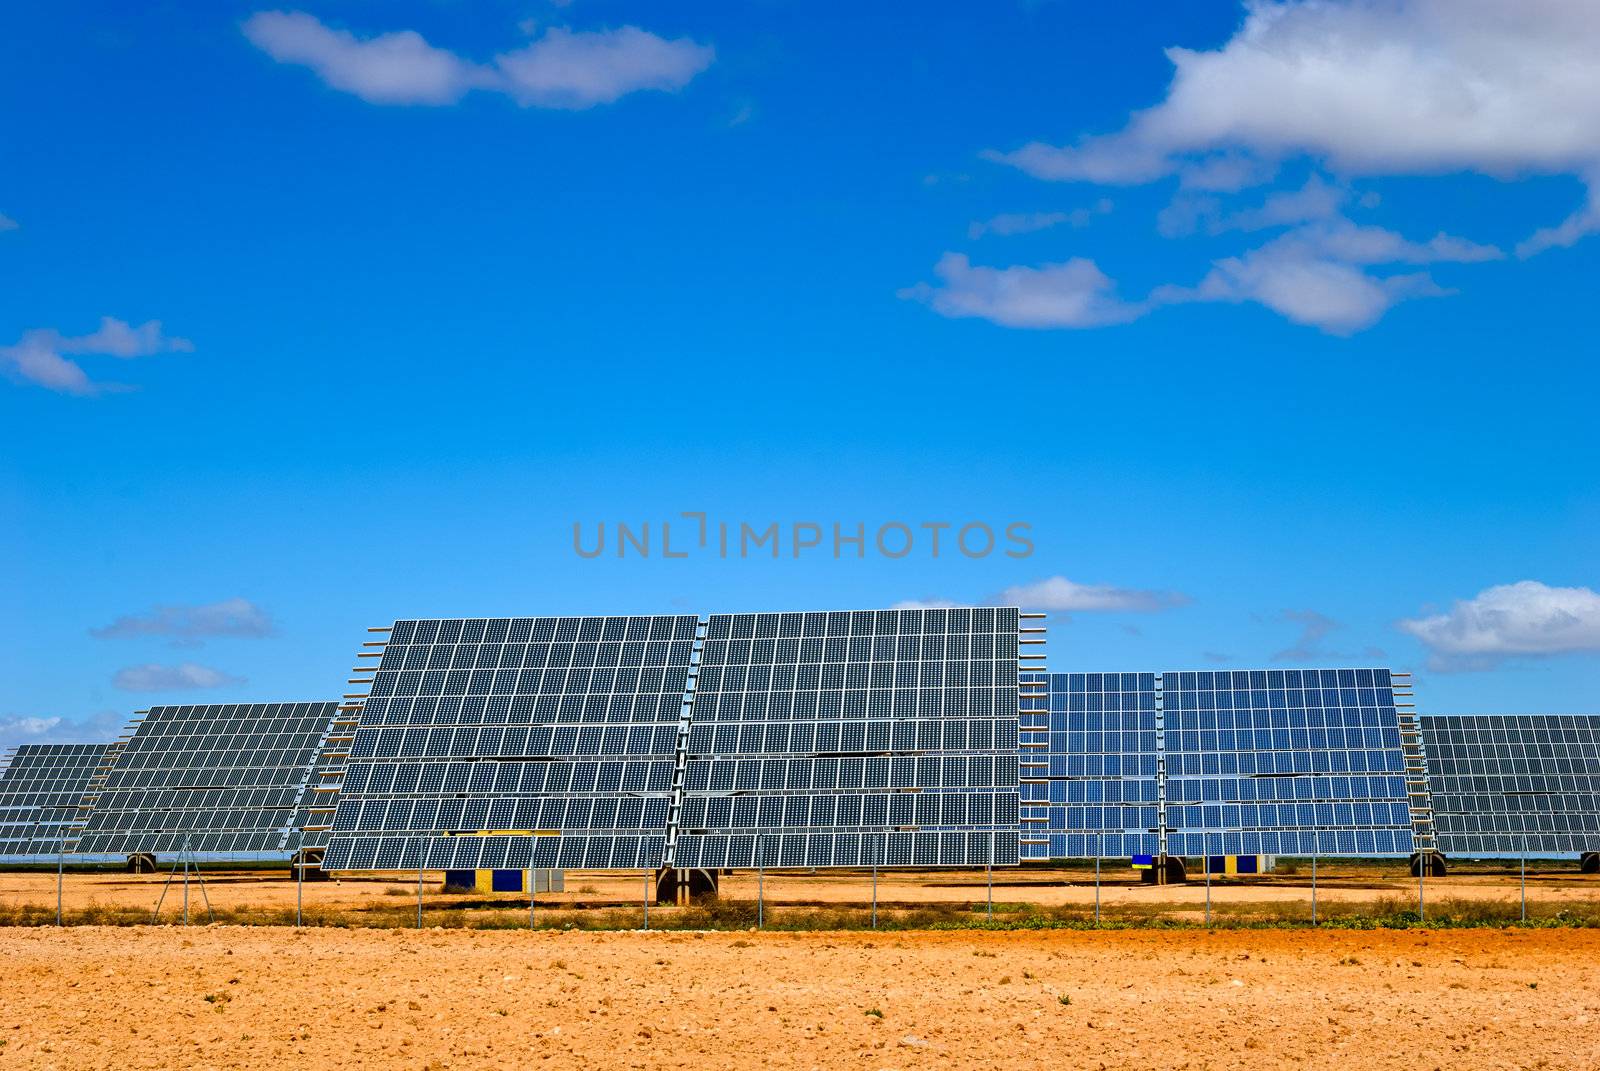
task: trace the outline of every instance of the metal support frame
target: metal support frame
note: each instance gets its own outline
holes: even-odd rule
[[[189,876],[192,869],[206,908],[209,922],[215,922],[214,914],[198,863],[193,857],[188,837],[185,836],[182,847],[165,884],[152,915],[152,923],[157,922],[166,895],[181,865],[183,874],[182,897],[183,924],[187,927],[190,923],[190,911]]]

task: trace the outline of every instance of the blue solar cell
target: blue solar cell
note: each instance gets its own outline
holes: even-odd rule
[[[1162,704],[1165,811],[1169,855],[1240,854],[1246,842],[1269,854],[1404,855],[1412,851],[1412,829],[1398,716],[1388,670],[1379,669],[1179,672],[1163,674]]]

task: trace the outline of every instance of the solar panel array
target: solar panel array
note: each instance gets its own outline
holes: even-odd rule
[[[1447,855],[1474,857],[1516,856],[1559,857],[1600,850],[1600,715],[1430,715],[1421,719],[1439,849]]]
[[[627,868],[660,866],[664,855],[680,728],[699,626],[697,616],[404,620],[394,623],[359,716],[332,825],[324,869],[499,868]]]
[[[1018,612],[1014,609],[958,609],[647,617],[402,620],[391,627],[358,717],[333,818],[324,869],[497,868],[736,868],[760,866],[961,865],[1017,862],[1017,720]]]
[[[1107,673],[1027,674],[1027,683],[1047,685],[1044,749],[1022,753],[1023,859],[1126,857],[1159,852],[1159,720],[1156,673]]]
[[[56,857],[82,820],[81,806],[90,782],[100,768],[112,744],[35,744],[19,746],[0,775],[0,861],[11,863],[43,861]]]
[[[1018,859],[1018,612],[1014,609],[956,608],[814,613],[712,615],[695,682],[687,755],[687,782],[673,865],[690,868],[1014,865]]]
[[[147,712],[115,757],[102,782],[91,787],[93,808],[75,850],[85,854],[177,853],[185,850],[200,856],[257,859],[280,857],[310,843],[301,831],[310,823],[311,785],[337,706],[332,702],[158,706]]]
[[[1048,675],[1048,744],[1042,753],[1023,752],[1024,859],[1127,857],[1134,855],[1312,854],[1366,856],[1407,855],[1414,849],[1413,824],[1399,714],[1388,670],[1273,670],[1145,673],[1060,673]]]
[[[1168,855],[1253,854],[1377,856],[1410,854],[1413,842],[1398,713],[1388,669],[1290,670],[1177,672],[1163,674],[1165,797]]]

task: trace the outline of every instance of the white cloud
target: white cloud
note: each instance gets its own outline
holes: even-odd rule
[[[1537,581],[1527,580],[1488,588],[1469,599],[1455,601],[1449,612],[1399,621],[1399,627],[1425,644],[1433,652],[1435,669],[1485,668],[1513,656],[1540,656],[1600,650],[1600,594],[1587,587],[1552,587]]]
[[[900,291],[900,297],[923,301],[945,317],[980,317],[1003,326],[1029,328],[1092,328],[1131,321],[1161,306],[1199,302],[1256,302],[1296,322],[1342,336],[1369,327],[1400,300],[1449,294],[1425,273],[1372,271],[1386,266],[1477,262],[1503,257],[1501,250],[1442,233],[1419,243],[1394,232],[1336,217],[1298,226],[1255,249],[1216,262],[1197,286],[1164,285],[1139,302],[1118,298],[1114,284],[1093,261],[1081,258],[1041,266],[973,267],[966,256],[947,252],[935,266],[940,285],[920,284]],[[1288,219],[1315,209],[1303,199],[1245,214],[1245,225],[1267,218]]]
[[[19,744],[62,743],[88,743],[109,741],[125,728],[129,720],[126,711],[106,710],[80,719],[55,716],[0,715],[0,751]]]
[[[714,50],[685,38],[669,41],[630,25],[615,31],[573,32],[556,27],[528,46],[495,58],[509,93],[523,105],[576,110],[614,101],[630,92],[647,89],[675,92],[712,64]]]
[[[275,629],[270,616],[254,603],[242,598],[234,598],[215,603],[195,606],[163,606],[141,615],[124,615],[106,626],[90,630],[91,635],[101,640],[150,636],[168,636],[180,641],[195,642],[208,638],[223,637],[261,638],[271,635]]]
[[[667,40],[633,26],[597,32],[576,32],[554,27],[523,47],[496,56],[491,64],[480,64],[430,44],[416,31],[402,30],[365,38],[329,27],[304,12],[264,11],[251,16],[242,27],[247,38],[276,61],[308,67],[329,85],[375,104],[453,104],[474,89],[507,94],[523,106],[580,109],[614,101],[631,92],[649,89],[667,91],[679,90],[713,62],[714,49],[685,38]]]
[[[213,688],[243,682],[243,678],[233,676],[216,669],[187,662],[172,666],[151,663],[123,668],[113,676],[114,687],[128,691],[152,691],[156,692]]]
[[[1568,248],[1587,235],[1600,232],[1600,168],[1590,174],[1588,203],[1557,225],[1540,229],[1516,246],[1517,256],[1525,258],[1555,248]]]
[[[1151,304],[1174,304],[1192,301],[1257,302],[1297,323],[1314,326],[1334,335],[1346,335],[1371,326],[1389,309],[1402,300],[1447,294],[1425,273],[1374,273],[1370,268],[1388,265],[1486,261],[1504,256],[1498,249],[1441,233],[1425,242],[1417,242],[1380,227],[1362,226],[1341,217],[1298,227],[1241,256],[1219,259],[1195,288],[1164,286],[1152,293]]]
[[[116,318],[104,317],[98,330],[86,336],[68,337],[53,329],[35,329],[24,332],[17,344],[0,347],[0,369],[12,377],[60,392],[83,395],[126,389],[119,384],[93,381],[78,363],[68,358],[83,355],[99,355],[130,359],[165,352],[193,352],[193,344],[186,339],[163,335],[159,321],[149,321],[136,328]]]
[[[1301,189],[1279,191],[1268,195],[1259,207],[1224,213],[1221,199],[1208,195],[1180,193],[1158,216],[1158,231],[1166,236],[1178,237],[1203,229],[1212,236],[1233,230],[1254,231],[1329,219],[1338,215],[1350,192],[1346,187],[1328,182],[1318,175],[1312,175]]]
[[[1529,174],[1600,176],[1600,6],[1584,0],[1309,0],[1248,0],[1245,22],[1232,38],[1213,52],[1171,47],[1166,54],[1176,68],[1164,101],[1133,116],[1122,130],[1059,146],[1036,142],[1014,151],[987,154],[1043,179],[1138,184],[1176,173],[1213,177],[1209,188],[1237,188],[1263,179],[1276,161],[1305,153],[1345,175],[1422,175],[1468,171],[1506,178]],[[1600,229],[1600,211],[1591,205],[1524,244],[1529,254]]]
[[[1113,206],[1109,199],[1101,198],[1091,207],[1082,207],[1066,212],[1003,213],[984,221],[976,221],[968,225],[968,235],[970,239],[976,240],[986,235],[1007,236],[1036,232],[1067,224],[1075,228],[1086,226],[1097,216],[1109,213]]]
[[[940,314],[951,318],[978,317],[1004,326],[1032,328],[1083,328],[1128,322],[1143,314],[1146,306],[1124,302],[1115,295],[1115,285],[1090,259],[1074,258],[1062,263],[1000,268],[973,267],[965,255],[947,252],[934,267],[940,285],[919,284],[899,291],[899,297],[925,302]]]
[[[42,737],[61,724],[63,719],[59,717],[14,717],[0,720],[0,739]]]
[[[0,213],[0,232],[11,231],[19,228],[19,224],[13,219],[3,213]]]
[[[1058,575],[1026,584],[1011,586],[983,601],[986,605],[1017,606],[1025,610],[1059,612],[1154,612],[1189,604],[1190,597],[1180,592],[1121,588],[1109,585],[1081,584]],[[933,609],[972,605],[943,598],[930,597],[900,601],[891,609]]]
[[[1187,595],[1177,592],[1133,589],[1094,584],[1081,584],[1060,576],[1054,576],[1031,583],[1007,588],[994,598],[993,602],[1004,605],[1015,605],[1025,609],[1061,612],[1153,612],[1187,604],[1190,600]]]

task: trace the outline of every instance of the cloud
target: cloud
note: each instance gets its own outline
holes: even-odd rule
[[[109,741],[121,732],[129,720],[127,712],[108,710],[80,719],[50,716],[10,715],[0,716],[0,751],[19,744],[60,743],[89,743]]]
[[[671,92],[682,88],[712,63],[714,50],[685,38],[669,41],[630,25],[614,31],[574,33],[557,27],[524,48],[495,58],[510,94],[522,104],[549,108],[581,109],[615,101],[630,92],[647,89]]]
[[[0,738],[27,737],[42,737],[61,724],[63,719],[59,717],[14,717],[0,720]]]
[[[367,38],[329,27],[305,12],[263,11],[252,16],[242,25],[246,38],[278,62],[309,67],[330,87],[354,94],[370,103],[440,105],[456,103],[473,89],[506,94],[523,106],[576,110],[611,102],[637,90],[677,91],[712,64],[715,49],[686,38],[667,40],[633,26],[597,32],[576,32],[554,26],[524,47],[496,55],[490,64],[480,64],[431,45],[417,32],[405,29]]]
[[[1298,227],[1239,256],[1219,259],[1196,287],[1162,286],[1152,293],[1149,305],[1191,302],[1256,302],[1296,323],[1317,327],[1334,335],[1347,335],[1371,326],[1397,303],[1412,298],[1448,295],[1427,273],[1404,272],[1376,273],[1368,268],[1399,264],[1416,265],[1440,262],[1470,263],[1502,258],[1501,250],[1441,233],[1425,242],[1414,242],[1383,228],[1358,225],[1342,217]]]
[[[1202,229],[1213,236],[1231,230],[1254,231],[1328,219],[1337,216],[1351,193],[1347,187],[1328,182],[1314,173],[1301,189],[1280,191],[1268,195],[1262,204],[1255,208],[1224,213],[1221,199],[1208,195],[1180,193],[1157,217],[1158,232],[1168,237],[1181,237]]]
[[[13,219],[3,213],[0,213],[0,232],[12,231],[19,229],[19,224]]]
[[[1177,592],[1121,588],[1108,585],[1081,584],[1058,575],[1027,584],[1007,588],[994,598],[994,602],[1004,605],[1016,605],[1027,609],[1060,612],[1153,612],[1184,605],[1191,601],[1187,595]]]
[[[33,329],[24,332],[16,345],[0,346],[0,368],[13,378],[63,393],[86,395],[128,389],[118,384],[92,380],[72,356],[99,355],[130,359],[166,352],[193,352],[193,344],[186,339],[163,335],[159,321],[151,320],[137,327],[112,317],[103,317],[99,329],[89,335],[73,337],[64,336],[54,329]]]
[[[1147,306],[1125,302],[1115,295],[1115,285],[1091,260],[1076,257],[1061,263],[1001,268],[973,267],[965,255],[946,252],[933,269],[941,281],[938,286],[922,283],[899,291],[899,297],[925,302],[941,315],[953,318],[979,317],[1004,326],[1031,328],[1088,328],[1128,322],[1144,314]]]
[[[1281,612],[1279,620],[1299,625],[1301,630],[1300,635],[1292,645],[1273,654],[1272,658],[1277,661],[1309,659],[1325,655],[1321,642],[1331,633],[1343,627],[1341,623],[1314,610],[1285,610]]]
[[[164,636],[191,643],[217,637],[261,638],[273,634],[274,626],[270,616],[258,606],[243,598],[234,598],[211,604],[192,606],[162,606],[141,615],[124,615],[106,626],[90,630],[90,635],[98,639],[116,639],[151,636]]]
[[[1134,114],[1122,130],[1060,146],[1037,142],[987,156],[1043,179],[1119,184],[1147,182],[1176,173],[1228,172],[1215,177],[1210,188],[1235,188],[1265,180],[1276,161],[1305,154],[1346,175],[1425,175],[1469,171],[1504,178],[1533,174],[1567,174],[1593,181],[1600,172],[1600,64],[1600,10],[1587,0],[1534,0],[1510,5],[1494,0],[1250,0],[1241,29],[1218,50],[1168,49],[1174,75],[1162,102]],[[1589,207],[1525,243],[1527,256],[1600,229],[1592,192]]]
[[[1096,216],[1109,213],[1114,205],[1108,198],[1100,198],[1093,207],[1082,207],[1065,212],[1003,213],[984,221],[973,221],[968,228],[969,239],[976,240],[987,235],[1010,236],[1041,231],[1065,224],[1078,228],[1088,225]]]
[[[206,666],[187,662],[172,666],[151,663],[123,668],[113,676],[114,687],[128,691],[148,691],[157,692],[214,688],[231,684],[243,683],[243,679]]]
[[[1188,604],[1191,598],[1180,592],[1121,588],[1109,585],[1080,584],[1058,575],[1026,584],[1011,586],[983,601],[986,605],[1015,606],[1028,610],[1058,612],[1155,612]],[[933,609],[972,605],[968,603],[930,596],[926,598],[905,600],[895,603],[890,609]],[[1141,634],[1130,626],[1123,627],[1133,635]]]
[[[1398,627],[1421,641],[1433,653],[1432,666],[1437,669],[1486,669],[1511,656],[1541,657],[1567,653],[1600,651],[1600,594],[1588,587],[1552,587],[1537,581],[1527,580],[1490,587],[1469,599],[1456,601],[1447,613],[1399,621]]]
[[[1043,266],[973,267],[966,256],[947,252],[935,266],[941,285],[920,284],[900,291],[901,297],[925,302],[944,317],[978,317],[1004,326],[1041,329],[1090,328],[1130,322],[1161,306],[1199,302],[1258,303],[1297,323],[1318,327],[1332,334],[1347,335],[1371,326],[1389,309],[1403,300],[1449,294],[1425,273],[1370,270],[1387,266],[1479,262],[1503,257],[1501,250],[1442,233],[1420,243],[1383,228],[1359,225],[1341,216],[1298,226],[1241,255],[1217,260],[1198,284],[1192,287],[1170,284],[1158,287],[1141,301],[1125,301],[1115,294],[1115,283],[1092,261],[1081,258]],[[1307,207],[1260,209],[1283,219]]]
[[[1515,253],[1522,258],[1530,257],[1553,248],[1563,248],[1570,247],[1582,238],[1600,230],[1600,170],[1591,173],[1589,180],[1589,202],[1558,225],[1540,229],[1516,246]]]

